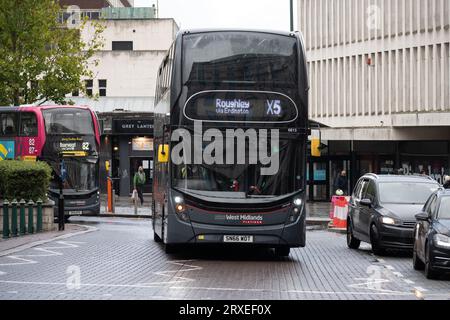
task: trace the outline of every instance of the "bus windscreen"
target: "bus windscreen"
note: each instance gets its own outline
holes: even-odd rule
[[[173,164],[172,171],[172,185],[179,190],[198,194],[209,195],[213,192],[226,197],[238,197],[244,193],[248,197],[277,197],[287,195],[300,190],[304,179],[301,161],[303,145],[295,139],[281,139],[277,150],[271,152],[279,158],[279,167],[275,175],[266,176],[261,175],[261,164],[251,164],[247,160],[245,164],[219,164],[207,165],[185,164],[177,165]],[[249,154],[249,144],[247,143],[245,147],[245,153]],[[205,144],[202,148],[206,148]],[[237,149],[234,152],[236,155]]]
[[[43,117],[44,115],[46,134],[49,135],[95,135],[92,116],[89,110],[73,108],[55,108],[53,109],[48,109],[43,111]]]
[[[298,80],[298,59],[299,51],[296,37],[273,35],[269,33],[247,32],[231,32],[213,32],[185,35],[183,39],[183,77],[184,83],[225,83],[239,85],[263,84],[267,86],[275,86],[296,87]]]

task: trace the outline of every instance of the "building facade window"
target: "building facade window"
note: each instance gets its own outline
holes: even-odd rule
[[[133,51],[133,41],[112,41],[112,50],[115,51]]]
[[[99,80],[99,96],[104,97],[106,97],[107,93],[107,80]]]
[[[93,80],[85,80],[85,85],[86,95],[90,97],[91,96],[93,96]]]

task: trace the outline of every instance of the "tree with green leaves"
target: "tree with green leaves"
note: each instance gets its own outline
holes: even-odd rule
[[[77,91],[84,92],[84,86],[82,80],[93,76],[91,67],[99,62],[93,58],[95,53],[103,47],[102,33],[104,28],[100,22],[81,20],[75,27],[58,19],[62,9],[56,0],[0,0],[0,105],[42,104],[48,101],[52,101],[58,104],[70,103],[65,95]],[[83,30],[88,24],[94,29],[91,39],[82,39],[81,35]]]

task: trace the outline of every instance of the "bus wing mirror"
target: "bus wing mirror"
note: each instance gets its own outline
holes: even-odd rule
[[[321,157],[321,134],[320,130],[314,129],[312,130],[311,131],[311,156],[314,157]]]
[[[160,144],[158,148],[158,162],[161,163],[168,163],[169,161],[169,145],[167,144]]]

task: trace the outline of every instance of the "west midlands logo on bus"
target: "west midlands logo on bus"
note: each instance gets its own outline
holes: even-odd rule
[[[0,141],[0,161],[7,159],[14,159],[15,155],[14,148],[15,150],[15,143],[12,141]]]

